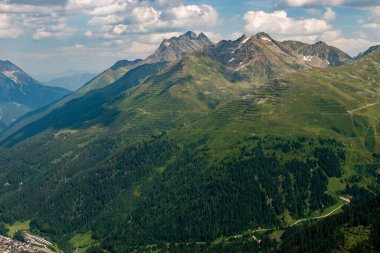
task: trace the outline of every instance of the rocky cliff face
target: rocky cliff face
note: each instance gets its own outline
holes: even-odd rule
[[[172,37],[174,38],[164,40],[154,54],[148,57],[146,61],[150,63],[162,62],[166,61],[171,62],[176,61],[181,59],[187,55],[196,51],[198,51],[205,47],[213,44],[208,38],[205,34],[201,33],[197,35],[193,32],[188,32],[178,37]]]
[[[342,65],[353,61],[352,57],[340,50],[334,47],[330,46],[325,43],[320,41],[312,45],[296,41],[286,41],[278,43],[279,47],[291,54],[303,56],[305,63],[312,66],[319,67],[334,67]]]
[[[208,46],[204,50],[205,53],[213,57],[226,64],[229,70],[233,72],[237,72],[246,70],[252,73],[264,73],[270,77],[274,75],[300,69],[307,69],[313,67],[335,67],[353,61],[350,56],[338,49],[321,42],[312,45],[296,41],[288,41],[280,42],[275,40],[265,33],[259,33],[251,37],[244,35],[235,41],[227,40],[222,41],[215,45]]]

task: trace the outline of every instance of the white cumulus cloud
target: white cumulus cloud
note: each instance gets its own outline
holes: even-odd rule
[[[303,38],[304,41],[310,42],[314,41],[322,34],[329,31],[334,30],[332,26],[328,24],[325,20],[315,19],[314,18],[308,19],[296,19],[289,17],[285,11],[277,11],[270,13],[262,11],[250,11],[245,14],[244,19],[246,23],[245,26],[245,30],[250,34],[261,32],[266,32],[278,38],[283,39],[298,39]]]
[[[378,0],[278,0],[276,4],[277,8],[313,8],[317,7],[317,8],[325,6],[344,6],[361,7],[376,6],[380,5],[380,1]]]
[[[326,11],[323,16],[324,19],[328,21],[331,21],[336,19],[336,14],[331,7],[327,7],[326,10]]]
[[[346,38],[342,37],[328,42],[330,44],[344,51],[352,56],[356,56],[358,53],[366,51],[368,48],[377,44],[380,44],[380,41],[376,42],[369,40],[361,38]]]
[[[341,31],[327,22],[327,20],[317,19],[312,18],[308,19],[297,19],[289,17],[285,11],[266,12],[262,11],[249,11],[244,16],[246,32],[253,34],[264,31],[268,33],[278,40],[296,40],[308,43],[314,43],[320,40],[343,50],[353,56],[355,56],[359,53],[378,43],[375,41],[364,38],[345,38]]]
[[[133,23],[148,25],[154,24],[158,22],[161,15],[161,11],[159,11],[152,7],[144,6],[139,6],[133,9],[129,20]]]
[[[132,36],[142,34],[162,34],[182,32],[186,30],[206,30],[219,24],[220,20],[218,12],[210,5],[205,4],[195,5],[187,5],[179,1],[172,1],[164,0],[148,2],[144,2],[132,0],[101,0],[97,3],[86,0],[70,0],[66,10],[75,12],[80,11],[90,16],[88,23],[91,27],[92,34],[99,38],[111,40],[117,40],[124,36]]]
[[[114,27],[113,32],[115,32],[117,34],[121,34],[127,31],[128,27],[127,25],[126,25],[121,24],[117,25]]]
[[[362,21],[363,27],[365,28],[369,28],[371,29],[375,28],[375,29],[380,27],[380,6],[376,7],[369,9],[369,17],[367,21]]]
[[[12,23],[11,16],[6,14],[0,14],[0,38],[15,38],[19,37],[22,33],[22,30],[20,29]]]

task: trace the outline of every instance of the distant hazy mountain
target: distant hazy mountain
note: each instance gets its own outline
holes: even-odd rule
[[[60,87],[73,91],[77,90],[79,88],[92,79],[98,75],[98,73],[77,73],[75,74],[71,74],[52,79],[52,80],[42,82],[46,85],[54,87]]]
[[[50,87],[42,85],[27,74],[21,69],[9,61],[0,61],[0,129],[5,127],[24,114],[30,111],[46,105],[60,98],[69,93],[69,91],[62,88]]]

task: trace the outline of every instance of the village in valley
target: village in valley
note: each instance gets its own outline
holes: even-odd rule
[[[56,252],[52,246],[52,243],[48,241],[43,238],[33,235],[27,232],[22,232],[23,237],[25,241],[21,241],[17,240],[4,236],[0,235],[0,252],[5,253],[14,253],[18,252],[35,253],[39,252],[44,253],[52,253]]]

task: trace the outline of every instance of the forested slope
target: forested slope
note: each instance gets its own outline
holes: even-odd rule
[[[208,244],[224,236],[230,236],[261,227],[285,227],[300,218],[312,216],[337,204],[338,196],[352,197],[351,187],[356,186],[373,194],[378,193],[379,142],[377,137],[379,101],[379,74],[380,52],[374,52],[358,61],[336,68],[308,70],[288,73],[263,82],[261,78],[231,75],[225,64],[209,55],[199,53],[186,57],[179,62],[143,65],[127,73],[115,83],[75,99],[15,133],[4,141],[0,161],[0,206],[2,221],[9,224],[17,220],[30,220],[32,229],[58,242],[66,250],[75,250],[71,240],[75,236],[89,234],[98,247],[114,252],[129,252],[134,249],[151,245],[200,243]],[[275,247],[268,241],[268,250]],[[250,247],[251,243],[235,247]]]

